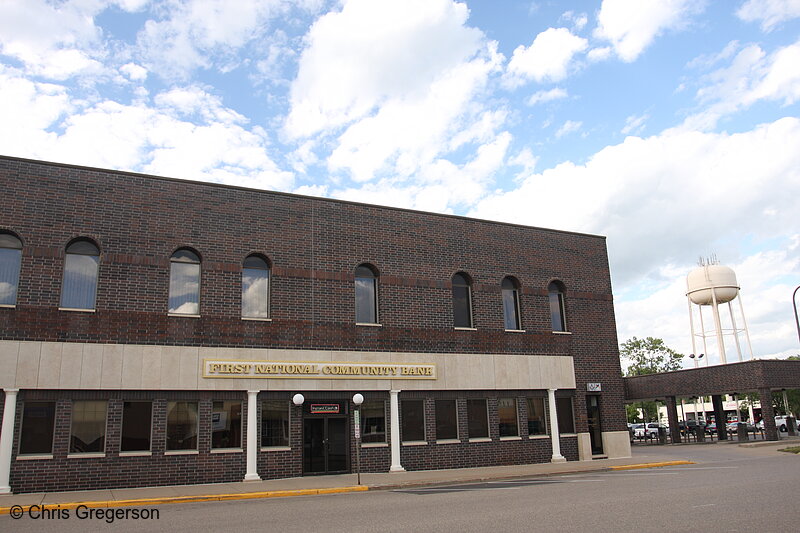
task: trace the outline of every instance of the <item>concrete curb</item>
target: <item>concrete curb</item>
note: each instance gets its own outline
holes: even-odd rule
[[[32,507],[42,507],[66,509],[74,509],[80,506],[84,506],[88,508],[109,508],[184,503],[240,500],[330,494],[368,491],[368,486],[357,486],[330,488],[286,490],[245,493],[238,493],[190,496],[183,496],[121,500],[93,501],[61,503],[55,504],[37,504],[21,506],[4,507],[0,508],[0,515],[10,514],[12,508],[26,512]]]
[[[477,483],[498,480],[523,479],[534,477],[544,477],[625,470],[696,464],[695,462],[683,460],[612,466],[605,466],[587,469],[572,469],[563,471],[513,476],[466,476],[462,478],[442,481],[420,479],[401,483],[389,483],[382,485],[367,486],[363,485],[328,488],[283,490],[187,496],[179,496],[117,500],[91,501],[44,504],[36,504],[7,507],[0,507],[0,515],[10,514],[11,510],[28,512],[31,507],[41,507],[67,509],[74,509],[80,506],[91,508],[110,508],[185,503],[258,499],[357,492],[372,490],[392,490],[408,488],[416,486],[438,486],[468,483]]]

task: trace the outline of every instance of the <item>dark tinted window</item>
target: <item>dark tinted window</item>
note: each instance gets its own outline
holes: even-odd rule
[[[447,400],[435,400],[436,420],[436,436],[437,440],[454,439],[458,439],[458,431],[457,408],[456,400],[445,399]]]
[[[471,288],[468,278],[464,275],[459,273],[454,275],[452,279],[452,287],[453,309],[454,327],[472,327],[471,298]]]
[[[404,400],[401,402],[402,414],[401,413],[402,424],[401,428],[403,441],[425,441],[425,435],[424,400]]]
[[[290,433],[289,418],[289,414],[290,402],[282,400],[267,400],[262,403],[261,426],[261,446],[268,447],[288,447],[290,444],[289,437]]]
[[[566,326],[563,288],[559,282],[551,282],[548,287],[550,312],[552,328],[552,331],[567,331]]]
[[[129,402],[125,401],[123,407],[122,432],[120,450],[124,452],[129,451],[149,451],[151,447],[152,402]]]
[[[373,270],[366,265],[360,265],[355,272],[356,323],[378,323],[377,310],[377,277]]]
[[[469,438],[474,438],[489,437],[487,403],[485,399],[467,399],[468,421],[468,434]]]
[[[501,283],[505,330],[521,330],[519,306],[519,297],[517,285],[511,278],[507,277]]]
[[[19,454],[52,454],[55,414],[55,402],[25,402],[23,406],[23,412],[21,426]]]

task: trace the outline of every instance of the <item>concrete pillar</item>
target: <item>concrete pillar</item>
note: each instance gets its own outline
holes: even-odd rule
[[[390,435],[391,461],[390,472],[401,472],[406,470],[401,466],[400,448],[399,406],[398,394],[401,390],[390,390]]]
[[[762,416],[764,424],[765,439],[773,441],[779,440],[778,430],[775,421],[775,412],[772,403],[772,394],[771,390],[767,388],[763,388],[758,390]]]
[[[673,444],[681,442],[680,430],[677,413],[676,398],[675,396],[668,396],[665,401],[666,405],[671,438]]]
[[[552,447],[552,455],[551,462],[553,463],[566,462],[566,458],[561,455],[560,446],[560,433],[558,427],[558,422],[555,395],[556,389],[548,389],[549,418]]]
[[[10,474],[16,411],[16,405],[18,389],[5,389],[5,399],[2,423],[0,430],[0,494],[11,492],[10,483]]]
[[[248,390],[247,421],[246,444],[246,474],[243,481],[260,481],[261,479],[258,473],[257,468],[258,438],[257,403],[258,390]]]
[[[715,421],[717,429],[718,440],[727,440],[727,430],[726,426],[727,420],[723,407],[723,403],[721,395],[712,395],[712,403],[715,416]]]

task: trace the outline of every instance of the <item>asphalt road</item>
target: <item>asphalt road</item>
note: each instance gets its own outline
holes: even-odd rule
[[[534,478],[509,481],[319,496],[155,506],[159,519],[122,519],[109,523],[97,518],[79,518],[72,509],[69,517],[40,518],[0,516],[0,531],[81,531],[173,531],[177,532],[238,531],[311,532],[315,531],[396,532],[575,531],[610,532],[628,531],[779,532],[800,530],[800,455],[781,453],[772,448],[745,449],[726,444],[658,447],[658,455],[698,461],[696,465]],[[646,463],[649,449],[634,451]]]

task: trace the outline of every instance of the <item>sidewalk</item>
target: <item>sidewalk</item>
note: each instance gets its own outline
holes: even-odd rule
[[[654,467],[678,464],[691,464],[687,461],[676,461],[674,456],[660,455],[656,449],[652,453],[638,454],[632,458],[523,465],[386,473],[361,473],[361,486],[357,485],[357,474],[350,474],[300,477],[261,481],[137,488],[109,489],[104,490],[0,495],[0,515],[8,513],[12,506],[58,505],[62,508],[73,508],[81,504],[93,507],[147,506],[157,504],[248,499],[323,494],[388,489],[403,487],[459,483],[621,469]]]

